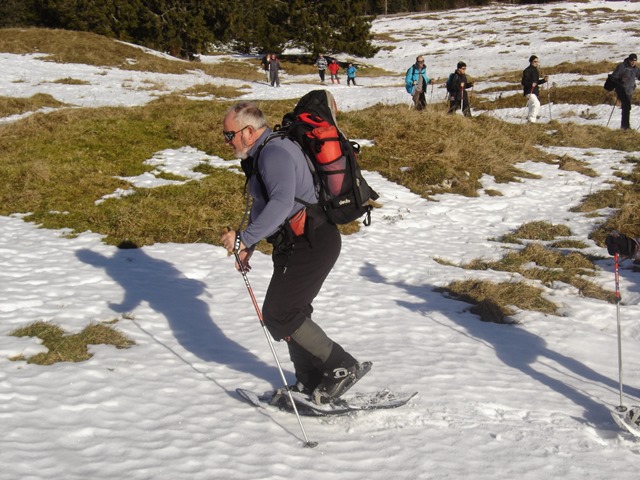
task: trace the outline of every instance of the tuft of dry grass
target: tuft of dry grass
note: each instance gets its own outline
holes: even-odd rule
[[[601,288],[583,277],[595,275],[596,267],[590,259],[578,252],[565,253],[545,247],[538,243],[530,243],[523,250],[511,252],[498,261],[487,261],[480,259],[475,260],[461,267],[464,268],[478,270],[492,270],[517,273],[528,279],[538,281],[551,288],[556,281],[575,286],[581,295],[610,302],[614,300],[613,292]]]
[[[571,157],[567,155],[564,155],[558,159],[559,168],[566,171],[575,171],[589,177],[597,177],[598,175],[595,170],[588,166],[587,162],[581,161]]]
[[[87,360],[92,357],[88,350],[88,345],[112,345],[119,349],[132,347],[136,343],[129,339],[123,334],[109,325],[102,323],[92,323],[76,334],[67,334],[60,326],[44,322],[37,322],[28,326],[14,330],[9,335],[17,337],[37,337],[41,339],[43,344],[49,351],[40,353],[28,358],[21,356],[11,359],[15,361],[25,360],[29,363],[41,365],[49,365],[60,362],[79,362]]]
[[[532,221],[522,225],[514,232],[503,237],[500,241],[504,241],[507,239],[524,239],[546,241],[554,240],[557,236],[570,236],[571,232],[569,228],[564,225],[558,225],[543,221]]]
[[[66,104],[60,102],[51,96],[51,95],[39,93],[27,98],[0,97],[0,117],[4,117],[12,115],[24,113],[37,110],[46,107],[50,107],[54,108],[66,106]]]
[[[438,291],[448,294],[462,301],[472,304],[471,312],[480,316],[483,321],[506,324],[518,323],[511,318],[516,312],[513,306],[523,310],[537,311],[542,313],[556,315],[558,306],[542,297],[543,292],[540,288],[532,286],[524,282],[506,282],[498,283],[473,279],[472,280],[458,281],[453,282]]]

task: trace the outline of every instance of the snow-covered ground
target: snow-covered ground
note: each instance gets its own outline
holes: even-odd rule
[[[497,185],[490,176],[483,178],[483,188],[499,190],[504,196],[463,197],[444,194],[429,202],[373,172],[365,174],[382,199],[371,226],[344,238],[341,257],[315,304],[315,320],[359,359],[373,361],[375,367],[356,389],[369,392],[385,387],[419,394],[404,408],[323,419],[303,418],[307,435],[320,446],[305,450],[294,415],[256,409],[241,401],[233,390],[239,387],[262,391],[281,385],[275,365],[244,284],[223,248],[200,244],[160,244],[135,250],[120,250],[102,243],[101,236],[87,231],[74,238],[24,222],[19,215],[0,218],[0,479],[317,479],[569,479],[637,479],[639,443],[614,425],[609,412],[619,403],[616,310],[611,304],[579,296],[575,288],[561,284],[545,289],[547,298],[559,306],[560,316],[521,311],[515,317],[519,325],[484,324],[462,304],[433,290],[454,280],[470,278],[509,281],[514,275],[491,271],[475,272],[435,262],[434,257],[462,263],[478,257],[498,258],[514,246],[491,241],[529,221],[540,220],[568,225],[574,237],[590,245],[583,252],[601,257],[596,283],[613,290],[612,259],[586,237],[600,219],[569,211],[585,195],[606,187],[616,171],[631,171],[622,151],[555,147],[552,151],[582,159],[600,174],[596,179],[539,162],[520,165],[541,178]],[[478,79],[506,70],[523,69],[531,52],[539,54],[544,66],[577,59],[620,61],[634,50],[630,26],[617,11],[636,19],[640,9],[635,3],[593,2],[524,7],[503,6],[377,19],[373,30],[396,38],[394,51],[383,50],[371,63],[399,73],[398,78],[360,78],[361,87],[329,85],[342,109],[357,109],[380,102],[409,103],[400,78],[419,53],[425,54],[431,75],[443,78],[461,58]],[[208,81],[240,85],[248,82],[213,79],[196,71],[190,75],[163,75],[45,62],[32,55],[0,54],[0,95],[22,97],[41,92],[78,106],[141,105],[158,95]],[[94,357],[82,363],[39,366],[8,360],[18,354],[29,356],[43,350],[37,339],[9,337],[11,330],[38,321],[54,322],[72,334],[89,323],[112,320],[137,345],[121,351],[109,346],[91,346]],[[640,404],[640,276],[623,263],[621,321],[626,405]],[[222,167],[238,161],[209,157],[187,145],[181,149],[159,152],[149,161],[161,170],[186,176],[195,156]],[[316,86],[287,77],[279,89],[251,82],[247,99],[297,98]],[[259,300],[266,290],[271,270],[269,257],[256,253],[249,279]],[[275,345],[288,377],[292,376],[284,344]],[[611,107],[590,109],[599,115],[594,124],[606,124]],[[86,80],[90,85],[65,85],[50,82],[68,77]],[[132,185],[159,186],[153,177],[131,179]],[[579,42],[548,42],[554,36],[574,36]],[[553,105],[555,116],[576,106]],[[518,122],[522,113],[495,112]],[[601,85],[602,76],[579,81]],[[588,122],[576,115],[561,121]],[[599,13],[593,8],[610,8],[614,13]],[[610,127],[620,125],[617,111]]]

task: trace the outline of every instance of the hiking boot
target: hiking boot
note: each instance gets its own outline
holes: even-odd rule
[[[288,393],[287,389],[294,393],[301,393],[305,395],[310,397],[312,392],[304,386],[301,382],[297,382],[295,385],[291,385],[286,388],[282,388],[278,389],[274,392],[273,396],[269,402],[270,405],[275,406],[283,410],[292,410],[291,402]]]
[[[357,363],[350,367],[339,367],[329,371],[325,372],[322,380],[318,387],[314,390],[311,398],[317,404],[321,405],[329,403],[343,395],[348,390],[371,369],[371,362],[364,362],[361,364]]]

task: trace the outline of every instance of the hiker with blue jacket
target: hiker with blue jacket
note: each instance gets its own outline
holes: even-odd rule
[[[640,69],[637,68],[637,54],[630,54],[623,62],[617,65],[610,77],[611,81],[614,81],[616,95],[620,102],[622,110],[621,129],[626,130],[630,128],[630,123],[631,101],[636,85],[636,80],[640,80]]]
[[[356,76],[357,68],[351,63],[349,63],[346,71],[347,75],[347,84],[349,87],[352,82],[355,87],[356,85],[355,78]]]
[[[244,102],[232,106],[225,115],[223,122],[224,141],[233,148],[235,156],[242,159],[241,165],[248,179],[248,191],[253,200],[249,213],[249,224],[239,232],[231,230],[222,236],[221,243],[230,252],[237,252],[241,265],[235,266],[242,271],[250,270],[249,261],[258,242],[265,239],[273,246],[272,260],[274,269],[263,303],[262,314],[264,323],[275,340],[286,340],[298,383],[290,389],[308,394],[317,403],[325,403],[340,396],[359,378],[360,364],[337,343],[328,337],[321,327],[312,320],[313,302],[338,258],[341,248],[341,235],[337,227],[317,205],[318,199],[313,177],[301,148],[288,137],[272,137],[263,112],[252,103]],[[328,115],[336,113],[335,101],[328,91],[313,91],[306,95],[323,95],[325,103],[335,107]]]
[[[411,95],[415,109],[419,111],[424,109],[427,103],[425,93],[428,85],[433,84],[433,80],[426,76],[426,67],[423,56],[418,56],[414,65],[407,70],[405,78],[405,87],[407,92]]]

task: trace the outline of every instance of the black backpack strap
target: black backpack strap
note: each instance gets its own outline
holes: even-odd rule
[[[261,192],[266,201],[269,199],[268,193],[266,187],[259,170],[258,164],[261,152],[268,142],[276,138],[284,138],[287,136],[282,132],[273,132],[260,144],[254,155],[250,158],[251,164],[251,170],[247,175],[247,171],[243,168],[247,177],[245,185],[245,191],[251,176],[255,175],[260,186]]]

